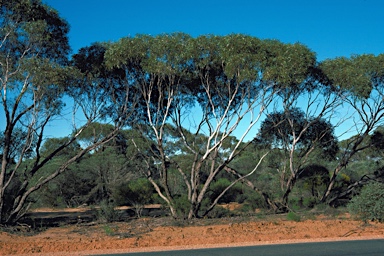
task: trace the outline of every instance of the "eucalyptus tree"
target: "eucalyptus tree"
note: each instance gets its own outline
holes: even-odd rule
[[[159,195],[168,205],[173,216],[176,216],[173,199],[168,184],[168,156],[165,149],[166,138],[165,131],[170,113],[174,108],[173,100],[177,97],[180,90],[181,81],[184,77],[184,54],[182,43],[188,40],[188,36],[181,34],[175,35],[166,35],[155,37],[146,36],[144,35],[133,38],[124,38],[110,47],[106,53],[106,57],[110,66],[124,69],[127,75],[127,82],[135,86],[141,96],[141,100],[136,110],[139,119],[133,126],[141,131],[149,141],[154,141],[153,145],[148,149],[141,149],[136,143],[135,139],[132,140],[147,166],[144,173],[152,184]],[[159,177],[160,183],[156,182]]]
[[[268,48],[263,41],[253,37],[241,35],[230,35],[225,37],[211,36],[201,36],[192,41],[191,48],[193,59],[193,68],[196,75],[197,81],[193,88],[196,102],[195,109],[199,111],[199,115],[189,116],[190,128],[196,135],[200,133],[205,134],[203,147],[199,147],[194,138],[185,136],[179,128],[185,146],[188,152],[193,155],[193,161],[188,174],[189,182],[188,198],[191,204],[190,211],[188,217],[190,218],[199,216],[201,205],[212,183],[220,173],[225,172],[226,168],[233,160],[249,143],[243,143],[245,138],[253,127],[258,123],[264,111],[268,106],[275,95],[271,85],[262,81],[262,73],[267,71],[265,60]],[[204,216],[212,209],[226,192],[238,182],[255,173],[264,156],[263,154],[250,172],[235,178],[202,212]],[[186,112],[183,116],[179,111],[174,119],[176,127],[182,127],[182,120],[190,113]],[[206,173],[202,172],[204,165],[207,169]],[[236,134],[237,140],[231,140]]]
[[[40,171],[45,165],[64,149],[73,143],[81,133],[83,129],[96,120],[107,117],[101,110],[112,105],[114,98],[110,91],[102,88],[94,94],[97,84],[91,78],[91,73],[87,75],[74,66],[69,66],[68,55],[70,51],[67,34],[69,30],[69,24],[58,15],[57,11],[44,4],[39,0],[16,0],[8,1],[0,0],[0,74],[2,113],[4,120],[2,129],[0,185],[0,223],[14,224],[25,212],[28,208],[28,198],[33,193],[65,171],[69,165],[94,148],[110,139],[114,136],[124,117],[120,114],[115,123],[115,131],[103,138],[79,150],[76,155],[66,161],[55,170],[44,176]],[[59,119],[68,120],[60,114],[66,114],[65,102],[74,99],[73,120],[83,119],[84,121],[73,123],[73,128],[59,146],[47,155],[42,155],[41,148],[44,143],[46,130],[51,125],[55,125],[55,120]],[[16,138],[19,145],[16,156],[13,155]],[[119,104],[120,110],[129,113],[124,107],[129,105]],[[21,131],[23,135],[20,139],[17,135]]]
[[[262,82],[261,75],[269,64],[265,61],[269,45],[258,39],[243,35],[190,37],[184,34],[172,34],[153,37],[147,36],[139,36],[132,38],[124,38],[111,46],[105,54],[110,67],[125,68],[131,83],[139,87],[144,103],[138,103],[144,108],[139,109],[142,119],[136,126],[154,142],[149,150],[143,152],[142,157],[146,156],[147,167],[145,173],[159,195],[168,205],[173,216],[177,218],[177,209],[175,209],[175,196],[168,185],[170,169],[176,169],[184,182],[185,196],[189,203],[188,219],[207,214],[217,203],[220,198],[237,182],[256,171],[258,164],[248,174],[238,177],[204,209],[200,207],[213,181],[224,169],[245,147],[244,140],[246,136],[259,120],[263,112],[274,97],[272,85]],[[191,156],[188,166],[177,161],[183,154]],[[181,146],[177,149],[168,147],[171,143],[177,141]],[[230,140],[242,127],[238,140]],[[138,151],[144,151],[138,146]]]
[[[376,56],[372,55],[357,55],[350,58],[337,58],[323,61],[320,65],[320,67],[327,78],[328,82],[336,89],[343,92],[346,96],[344,99],[344,108],[350,110],[349,115],[353,116],[348,120],[349,127],[346,132],[354,135],[348,141],[347,145],[344,146],[339,158],[338,164],[334,167],[326,190],[322,198],[323,202],[333,203],[339,196],[332,193],[337,178],[342,172],[342,171],[356,154],[370,148],[375,145],[375,140],[367,140],[370,135],[379,127],[383,125],[384,109],[384,54]]]
[[[280,161],[276,167],[279,171],[280,175],[280,186],[283,193],[281,203],[287,208],[289,196],[297,180],[303,177],[303,170],[306,172],[305,177],[312,175],[307,172],[313,171],[313,175],[315,175],[316,168],[309,168],[308,165],[313,164],[313,157],[318,164],[323,160],[334,160],[339,150],[337,138],[334,133],[333,127],[331,123],[318,117],[307,119],[304,112],[301,109],[293,108],[269,114],[266,119],[262,122],[259,132],[255,140],[259,145],[273,149],[278,150],[281,156]],[[290,170],[287,183],[287,175],[286,168]],[[316,155],[311,158],[310,155]],[[272,157],[276,157],[275,153]]]
[[[89,154],[80,161],[78,168],[83,172],[89,173],[90,178],[93,181],[94,185],[87,195],[88,201],[83,203],[97,203],[103,200],[109,200],[113,199],[113,194],[121,185],[126,184],[134,178],[140,177],[134,170],[133,166],[135,161],[134,156],[129,154],[128,149],[130,142],[129,140],[131,136],[129,132],[121,129],[109,142],[103,144],[92,151],[92,154]],[[114,131],[115,127],[110,124],[94,123],[85,129],[78,139],[80,143],[92,144],[96,141],[107,136]]]
[[[51,85],[62,80],[62,66],[66,61],[69,50],[67,34],[68,30],[68,24],[58,16],[57,12],[44,5],[39,1],[1,1],[0,18],[1,27],[0,34],[1,39],[0,50],[0,62],[1,68],[0,73],[2,108],[5,120],[3,129],[2,163],[0,177],[0,223],[9,222],[19,213],[28,183],[24,182],[20,185],[13,201],[9,202],[4,202],[4,195],[8,192],[7,188],[11,185],[25,157],[27,152],[33,151],[32,146],[42,144],[42,136],[36,137],[40,135],[51,118],[63,105],[61,98],[62,88]],[[21,145],[15,158],[16,164],[11,167],[9,161],[16,132],[22,130],[25,135],[17,142]],[[28,172],[32,175],[36,172],[36,166]]]
[[[274,146],[279,147],[283,147],[285,152],[281,158],[282,167],[276,170],[281,178],[281,187],[283,194],[280,203],[280,210],[287,210],[289,197],[299,175],[299,170],[307,164],[320,142],[325,140],[325,136],[333,133],[333,127],[339,124],[329,125],[332,119],[335,115],[337,108],[341,105],[343,96],[325,81],[324,75],[318,65],[316,61],[315,53],[303,45],[298,43],[292,44],[281,44],[280,42],[272,41],[273,46],[268,59],[270,68],[269,72],[265,72],[263,79],[270,82],[277,92],[275,100],[267,110],[266,115],[267,121],[263,124],[270,127],[271,131],[275,131],[275,140],[270,142],[278,142],[283,144]],[[324,126],[325,129],[320,132],[315,126]],[[317,136],[307,137],[316,130],[317,130]],[[266,135],[269,131],[261,131]],[[295,112],[299,113],[299,116],[295,114]]]

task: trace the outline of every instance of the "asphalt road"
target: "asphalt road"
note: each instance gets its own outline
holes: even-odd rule
[[[231,256],[235,255],[244,256],[291,256],[358,256],[384,256],[384,239],[379,240],[368,240],[346,241],[331,242],[311,243],[285,244],[242,247],[217,248],[211,249],[206,249],[188,250],[142,253],[110,254],[108,255],[121,256],[125,255],[130,256],[149,256],[153,255],[160,256],[208,256]]]

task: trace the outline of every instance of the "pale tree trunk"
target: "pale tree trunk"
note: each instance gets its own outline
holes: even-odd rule
[[[126,113],[123,117],[119,117],[115,123],[115,129],[109,134],[103,138],[88,145],[73,157],[65,162],[56,170],[46,176],[36,177],[41,169],[51,160],[55,158],[62,151],[77,140],[80,135],[86,128],[100,117],[100,110],[105,104],[94,100],[94,99],[87,101],[89,95],[76,95],[81,98],[78,102],[84,115],[88,119],[78,127],[74,127],[74,133],[68,137],[68,139],[43,158],[40,153],[41,148],[45,138],[45,128],[57,114],[55,109],[46,109],[44,103],[40,100],[46,95],[34,96],[32,104],[28,106],[22,106],[22,101],[28,84],[27,79],[22,89],[12,106],[8,106],[6,98],[3,96],[3,105],[6,116],[6,130],[4,134],[4,142],[2,162],[0,177],[0,219],[2,223],[13,224],[21,218],[28,209],[27,203],[29,196],[67,170],[69,165],[79,160],[82,156],[114,138],[125,122],[125,118],[131,114],[130,108],[135,106],[135,101],[127,102],[119,108]],[[9,167],[10,148],[15,144],[12,140],[12,136],[18,123],[18,129],[23,129],[26,134],[24,138],[21,138],[23,145],[17,155],[17,162]],[[6,217],[4,207],[5,191],[15,179],[17,173],[23,178],[20,185],[16,189],[16,194],[8,208]],[[26,157],[27,152],[34,150],[34,156],[33,161],[29,168],[22,169],[20,168]],[[33,177],[39,178],[34,184],[30,184]],[[3,90],[6,90],[8,85],[3,85]],[[104,94],[103,103],[108,96]],[[74,107],[75,111],[78,109]]]
[[[369,130],[366,130],[363,134],[359,135],[355,140],[348,144],[352,146],[351,150],[349,146],[348,146],[341,159],[339,163],[334,169],[327,185],[327,188],[324,193],[320,200],[322,202],[327,202],[327,201],[331,194],[332,190],[333,189],[337,178],[339,174],[348,164],[354,155],[361,151],[366,149],[370,147],[372,145],[368,145],[360,147],[359,147],[362,143],[364,139],[368,136]]]
[[[284,181],[280,181],[283,185],[283,195],[282,197],[279,211],[287,211],[289,208],[289,198],[299,177],[299,170],[307,163],[310,156],[315,149],[317,143],[322,141],[323,138],[329,130],[318,131],[319,134],[311,139],[309,146],[298,148],[301,141],[312,125],[314,125],[318,120],[326,118],[331,119],[333,110],[338,107],[341,103],[340,99],[335,95],[330,94],[321,96],[324,99],[322,104],[316,103],[322,92],[320,91],[314,91],[308,95],[307,104],[299,103],[305,107],[304,115],[305,123],[296,124],[294,118],[291,117],[290,110],[294,108],[300,99],[300,95],[293,94],[283,100],[284,117],[286,122],[288,122],[290,130],[289,132],[290,138],[285,133],[286,131],[279,125],[283,122],[279,120],[273,124],[278,130],[278,132],[282,138],[286,138],[283,141],[283,149],[287,158],[282,162],[288,162],[288,170],[284,172],[287,176],[283,175]],[[296,126],[302,125],[301,130],[297,130]],[[314,107],[315,102],[317,107]]]
[[[364,140],[379,126],[382,125],[384,114],[384,89],[379,86],[376,86],[371,94],[371,97],[367,99],[361,99],[355,96],[350,97],[345,100],[356,112],[358,119],[354,124],[353,128],[354,128],[358,131],[353,140],[349,142],[338,164],[334,169],[331,176],[326,190],[321,199],[321,202],[327,202],[331,195],[338,176],[356,154],[364,150],[373,146],[375,142],[372,141],[364,144]]]
[[[245,175],[240,175],[234,170],[227,166],[223,166],[223,170],[224,169],[228,172],[229,172],[238,176],[238,178],[225,188],[214,200],[208,208],[203,215],[204,216],[205,216],[216,206],[218,202],[224,195],[224,194],[236,184],[240,182],[246,181],[247,177],[248,177],[255,173],[256,171],[259,167],[263,160],[267,155],[269,153],[265,153],[259,160],[259,161],[255,167],[252,171]],[[274,208],[274,204],[271,203],[268,196],[264,193],[262,193],[263,196],[265,200],[268,204],[269,205]],[[248,181],[248,183],[252,184],[253,188],[255,191],[259,191],[253,184]]]
[[[240,84],[237,84],[228,98],[228,100],[222,110],[222,114],[218,114],[221,110],[215,104],[213,98],[215,91],[210,88],[209,82],[205,83],[205,93],[208,98],[207,106],[203,111],[203,115],[200,122],[198,122],[198,127],[202,127],[205,123],[209,128],[209,132],[205,144],[205,148],[192,166],[191,171],[191,186],[192,190],[191,207],[188,216],[189,219],[199,217],[199,213],[201,205],[211,184],[217,176],[242,150],[241,144],[248,133],[251,129],[259,120],[265,109],[272,100],[274,94],[267,95],[267,88],[263,91],[261,91],[259,97],[247,102],[247,95],[241,95],[242,99],[239,101],[244,103],[244,106],[240,103],[237,108],[236,114],[231,113],[235,104],[235,97],[240,89]],[[250,115],[251,119],[245,131],[224,159],[220,156],[224,141],[228,138],[239,125],[246,114]],[[255,172],[260,163],[260,161],[254,170],[242,178],[239,178],[222,192],[219,197],[210,204],[204,214],[206,214],[214,208],[220,198],[234,185]],[[202,170],[203,163],[209,167],[208,175],[204,181],[200,181],[200,174]],[[190,145],[191,143],[184,139],[184,145]],[[259,107],[257,114],[253,114],[256,107]],[[209,114],[213,116],[212,121],[209,121]],[[176,123],[177,126],[181,128],[181,123]],[[193,150],[196,158],[198,154]],[[186,137],[182,133],[182,138]],[[181,121],[181,118],[176,119]],[[246,105],[245,109],[242,108]],[[183,130],[180,128],[179,131]]]
[[[20,194],[17,200],[15,200],[15,204],[12,210],[7,218],[6,223],[13,223],[19,220],[23,215],[27,209],[23,210],[26,201],[30,194],[39,189],[46,184],[67,170],[69,165],[75,162],[87,153],[91,151],[101,145],[111,140],[116,134],[118,130],[116,129],[107,136],[98,142],[84,149],[60,166],[56,171],[45,178],[41,180],[31,187],[26,190],[27,180],[23,189],[21,189]],[[74,138],[72,141],[76,140]]]
[[[152,177],[153,175],[150,165],[151,165],[150,160],[146,160],[147,166],[147,171],[146,176],[154,187],[158,195],[165,201],[169,208],[172,216],[176,219],[178,217],[177,212],[174,207],[173,195],[171,194],[168,182],[168,175],[169,169],[167,162],[169,161],[164,148],[165,147],[164,142],[165,130],[167,125],[166,121],[170,114],[172,104],[174,100],[177,82],[171,78],[170,84],[163,88],[163,80],[153,74],[152,74],[149,82],[140,86],[142,96],[143,96],[146,106],[146,118],[155,138],[157,153],[152,153],[156,156],[152,158],[152,162],[160,161],[159,173],[160,177],[161,189]],[[152,95],[157,92],[159,97],[156,100]],[[141,151],[137,145],[135,145],[138,151]],[[179,167],[179,173],[181,170]],[[152,108],[154,105],[155,109]]]
[[[5,190],[7,187],[5,183],[5,176],[8,164],[9,164],[8,155],[10,143],[10,133],[8,127],[7,127],[4,138],[4,145],[3,150],[2,161],[0,177],[0,222],[1,222],[3,218],[3,214],[4,200],[3,201]]]
[[[205,125],[209,126],[209,131],[208,135],[205,139],[204,146],[197,150],[195,141],[187,136],[182,125],[183,118],[184,102],[176,101],[177,95],[179,89],[177,80],[166,86],[161,87],[161,81],[154,80],[142,87],[142,91],[146,104],[148,122],[154,135],[158,152],[157,159],[159,162],[161,178],[160,176],[162,189],[155,187],[156,191],[167,204],[171,210],[171,215],[176,216],[172,209],[174,200],[167,183],[169,168],[165,163],[168,161],[175,166],[182,177],[187,189],[186,193],[190,204],[190,208],[187,214],[188,219],[198,217],[201,204],[204,199],[209,188],[214,179],[223,169],[241,150],[241,146],[245,137],[251,129],[259,120],[264,110],[272,100],[273,93],[267,94],[269,88],[265,88],[256,99],[247,99],[247,94],[241,95],[241,101],[245,104],[238,104],[238,111],[232,114],[235,98],[240,87],[240,84],[237,85],[222,110],[221,115],[212,98],[214,92],[208,85],[205,92],[208,98],[207,107],[203,110],[202,119],[198,122],[196,136],[201,132],[201,128]],[[185,147],[194,157],[188,174],[170,157],[166,155],[164,140],[168,117],[172,120]],[[224,160],[220,160],[220,152],[223,148],[223,144],[238,126],[242,120],[246,115],[250,115],[251,119],[244,133],[233,147]],[[157,101],[157,105],[154,106],[152,97],[155,88],[161,88],[161,91],[157,92],[158,97]],[[207,168],[208,172],[205,180],[201,180],[203,168]],[[214,122],[209,120],[208,116],[212,114]],[[258,111],[255,115],[254,110],[258,107]],[[152,173],[146,177],[153,177]],[[152,181],[152,185],[158,184]],[[215,202],[212,207],[217,203]]]
[[[154,188],[156,192],[165,202],[170,210],[171,214],[173,218],[178,218],[178,215],[176,210],[174,206],[173,198],[171,197],[169,192],[166,194],[163,193],[160,187],[153,178],[153,172],[151,169],[151,162],[153,162],[157,160],[155,159],[147,160],[151,158],[144,158],[144,160],[146,164],[146,170],[142,170],[142,172],[147,178],[150,182]],[[133,143],[137,151],[143,156],[145,156],[141,149],[136,143],[134,139],[132,139],[132,143]],[[165,183],[161,184],[164,185],[164,184]]]

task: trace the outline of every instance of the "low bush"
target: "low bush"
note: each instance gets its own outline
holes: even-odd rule
[[[140,179],[133,180],[127,183],[124,183],[117,187],[113,192],[113,199],[116,205],[122,206],[123,205],[131,205],[129,206],[144,205],[149,203],[152,201],[153,191],[153,187],[150,182],[145,178],[138,178]]]
[[[377,182],[373,182],[368,184],[363,187],[360,194],[352,198],[350,202],[347,206],[350,213],[360,219],[364,221],[375,221],[384,222],[384,184]]]
[[[246,197],[242,203],[245,205],[248,205],[248,209],[254,212],[257,209],[267,209],[268,207],[263,197],[259,194],[254,191],[250,190],[249,190],[247,191],[246,192]],[[243,210],[245,210],[244,208]]]
[[[287,215],[287,220],[289,220],[299,222],[301,219],[301,217],[297,214],[293,212],[289,212]]]
[[[116,205],[112,203],[107,200],[103,200],[100,204],[98,209],[96,209],[96,215],[98,220],[102,222],[107,223],[118,221],[120,218],[121,217],[120,214],[115,208]]]
[[[233,216],[233,215],[230,210],[224,208],[219,206],[215,206],[207,215],[208,218],[220,218],[229,217]]]
[[[209,197],[212,202],[214,200],[232,183],[231,181],[225,178],[221,178],[211,184],[210,187],[210,195]],[[238,196],[242,194],[243,190],[241,186],[241,184],[236,184],[230,188],[219,200],[218,202],[219,204],[223,204],[227,203],[234,202],[236,201]]]
[[[185,219],[188,217],[189,209],[190,211],[191,204],[189,201],[187,196],[186,195],[182,195],[178,197],[175,197],[174,200],[174,206],[176,210],[179,217]]]

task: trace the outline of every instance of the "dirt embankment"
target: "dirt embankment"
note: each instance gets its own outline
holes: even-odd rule
[[[208,247],[252,245],[275,243],[284,243],[314,241],[327,241],[357,239],[384,239],[384,223],[364,223],[353,220],[345,216],[331,218],[323,216],[319,216],[297,222],[287,220],[286,216],[276,216],[261,218],[232,218],[217,220],[201,220],[187,224],[175,221],[169,218],[145,218],[124,222],[104,224],[81,223],[68,226],[48,228],[38,233],[12,233],[0,232],[0,255],[83,255],[95,253],[126,252]]]

